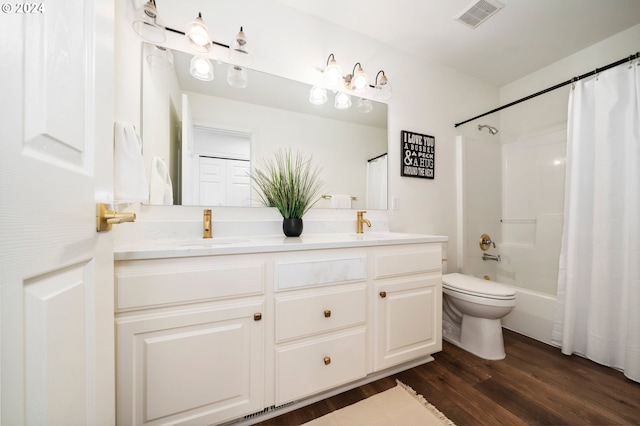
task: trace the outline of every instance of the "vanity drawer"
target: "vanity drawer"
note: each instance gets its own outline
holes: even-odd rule
[[[398,246],[390,246],[378,249],[373,256],[373,279],[380,279],[398,276],[425,273],[441,273],[442,263],[442,247],[441,243],[433,243],[429,244],[413,244]]]
[[[292,339],[366,323],[366,284],[348,285],[344,285],[334,289],[310,290],[290,295],[280,295],[275,298],[276,341],[277,343]]]
[[[265,287],[265,261],[236,262],[228,261],[201,261],[195,262],[168,262],[160,263],[155,261],[123,262],[115,267],[116,301],[116,311],[121,311],[229,298],[263,294]]]
[[[366,376],[365,327],[298,344],[276,347],[276,405],[280,405],[362,378]]]

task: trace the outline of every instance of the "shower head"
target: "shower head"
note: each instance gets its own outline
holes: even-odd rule
[[[494,135],[498,133],[499,132],[498,129],[492,126],[488,125],[480,125],[479,123],[478,128],[479,132],[480,131],[484,128],[487,128],[491,135]]]

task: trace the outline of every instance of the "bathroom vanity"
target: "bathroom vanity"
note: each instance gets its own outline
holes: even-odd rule
[[[446,237],[386,232],[365,234],[309,234],[298,238],[272,237],[149,240],[117,250],[115,268],[115,311],[117,359],[117,424],[174,424],[185,423],[216,424],[256,416],[283,406],[301,405],[431,360],[431,354],[441,350],[442,244]]]

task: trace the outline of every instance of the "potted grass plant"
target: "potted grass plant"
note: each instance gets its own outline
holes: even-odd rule
[[[307,158],[299,152],[293,154],[290,148],[277,151],[272,159],[263,159],[259,166],[251,174],[253,184],[261,200],[266,207],[276,207],[283,217],[283,231],[286,236],[298,236],[302,233],[303,227],[302,216],[319,200],[321,188],[323,184],[319,177],[320,170],[312,164],[312,157]]]

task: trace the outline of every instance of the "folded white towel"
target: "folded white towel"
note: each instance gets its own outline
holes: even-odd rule
[[[152,162],[150,184],[150,193],[149,202],[153,205],[173,205],[173,193],[172,184],[167,165],[163,159],[154,155]]]
[[[351,207],[351,196],[347,194],[332,194],[331,197],[331,203],[333,208],[350,209]]]
[[[119,203],[147,202],[149,197],[148,186],[140,139],[133,126],[125,122],[116,122],[114,130],[114,202]]]

